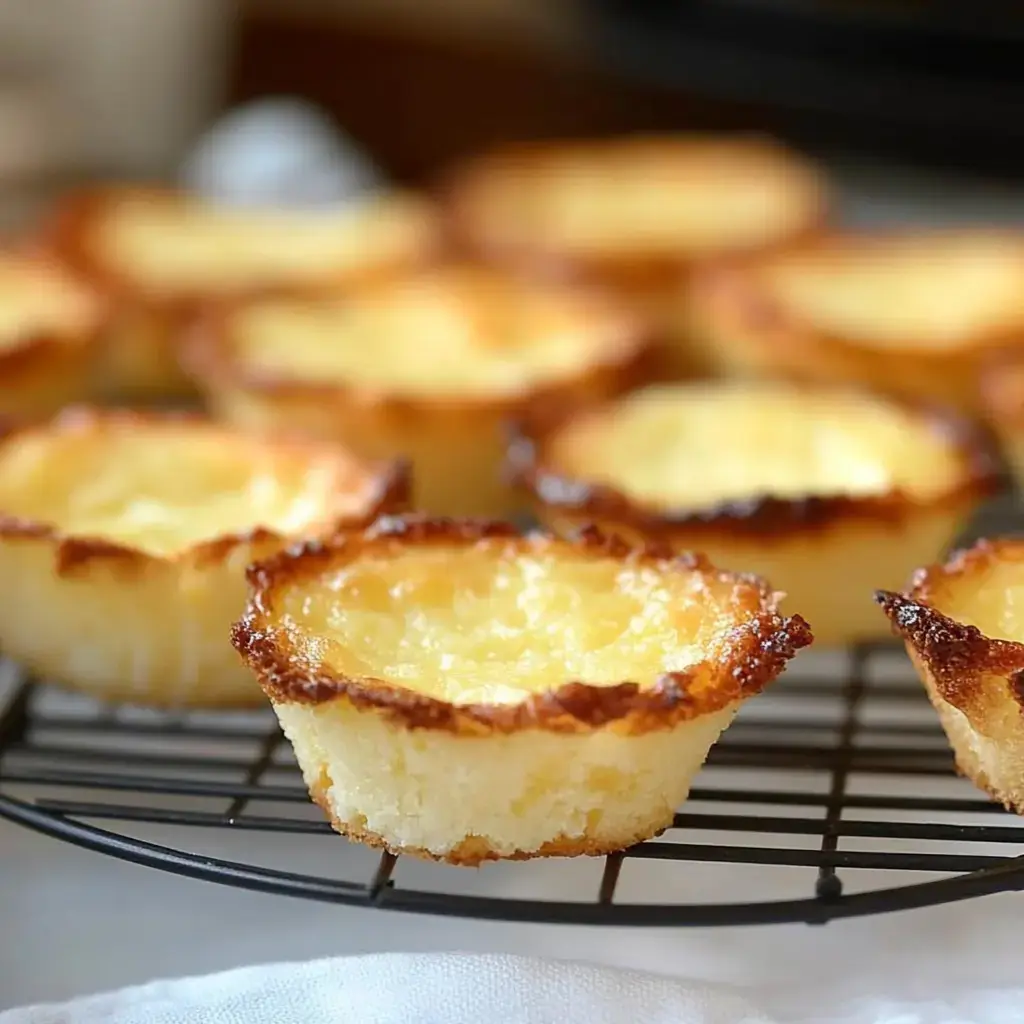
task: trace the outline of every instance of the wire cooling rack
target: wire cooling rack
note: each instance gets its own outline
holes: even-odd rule
[[[716,747],[681,813],[663,835],[608,858],[489,865],[476,872],[377,854],[337,836],[309,800],[296,765],[271,712],[167,714],[144,709],[103,706],[53,690],[4,665],[7,704],[0,704],[0,816],[79,846],[182,875],[262,891],[337,903],[454,916],[535,922],[665,926],[808,922],[910,909],[1024,888],[1024,821],[1000,810],[955,774],[947,742],[902,650],[886,644],[830,654],[806,653],[762,697],[748,703]],[[1007,532],[1005,511],[982,524],[981,532]]]
[[[865,648],[831,660],[808,656],[806,668],[747,706],[716,748],[686,807],[662,836],[599,862],[563,862],[584,881],[570,890],[539,863],[488,866],[479,871],[414,864],[352,848],[311,808],[299,773],[271,715],[166,715],[134,709],[110,709],[66,698],[25,678],[14,679],[12,697],[0,722],[0,815],[71,843],[187,876],[264,891],[340,903],[459,916],[526,921],[626,925],[703,925],[826,920],[947,902],[1024,887],[1024,829],[1019,819],[1000,811],[955,776],[945,740],[898,650]],[[346,877],[294,868],[310,858],[280,839],[315,839],[331,867],[345,869]],[[203,836],[212,829],[247,834],[228,859],[204,852]],[[254,833],[274,834],[269,865],[260,864]],[[629,897],[629,874],[648,889],[641,899]],[[159,842],[139,834],[138,827],[161,826]],[[510,886],[501,870],[518,871]]]

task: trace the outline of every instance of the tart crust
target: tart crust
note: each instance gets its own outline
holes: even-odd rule
[[[509,525],[406,517],[382,520],[367,532],[285,553],[250,569],[250,607],[233,632],[234,643],[262,683],[294,748],[311,794],[343,835],[400,853],[471,865],[485,860],[609,853],[667,828],[711,746],[744,700],[760,691],[812,637],[804,620],[779,616],[775,596],[760,580],[719,572],[703,559],[654,548],[634,548],[589,529],[572,542],[541,535],[521,537]],[[595,681],[578,681],[584,664]]]
[[[1017,351],[1007,351],[995,355],[982,371],[980,387],[984,415],[1000,442],[1003,454],[1019,494],[1024,491],[1024,357]]]
[[[808,161],[768,139],[752,137],[638,136],[632,138],[572,143],[519,145],[496,150],[452,170],[442,190],[455,237],[479,257],[562,274],[579,275],[621,292],[646,312],[661,333],[664,371],[688,376],[708,370],[704,353],[681,328],[677,310],[687,293],[687,282],[693,269],[709,259],[773,248],[820,231],[830,202],[823,174]]]
[[[367,458],[407,457],[414,466],[415,507],[437,514],[504,518],[517,512],[517,499],[502,476],[507,421],[551,407],[571,407],[616,395],[651,378],[651,341],[639,320],[608,297],[576,285],[535,280],[494,269],[457,264],[441,266],[308,302],[265,300],[237,304],[210,313],[188,349],[189,366],[221,418],[248,428],[272,429],[287,426],[321,438],[338,440]]]
[[[1024,644],[1009,637],[1024,634],[1013,599],[1024,586],[1024,541],[1017,539],[982,540],[969,550],[958,552],[946,563],[917,572],[907,593],[880,591],[876,596],[897,635],[902,638],[950,742],[959,771],[1006,808],[1024,814]]]
[[[965,228],[944,230],[833,234],[767,253],[708,265],[696,275],[681,317],[689,334],[717,371],[729,374],[775,375],[809,381],[853,383],[904,398],[941,402],[971,413],[978,410],[978,374],[991,353],[1024,340],[1024,233]]]
[[[181,368],[179,349],[184,332],[207,304],[231,298],[269,293],[299,294],[382,277],[434,260],[441,247],[441,225],[429,203],[411,195],[397,194],[370,201],[350,211],[283,214],[221,209],[174,191],[131,186],[86,189],[66,196],[45,229],[41,245],[91,282],[110,302],[112,314],[106,335],[100,378],[100,393],[122,399],[191,396],[193,384]],[[317,232],[316,246],[339,246],[303,259],[302,240],[309,231]],[[226,218],[224,244],[215,260],[210,255],[220,218]],[[203,235],[201,244],[180,228],[192,218]],[[299,216],[290,235],[276,221]],[[344,247],[336,240],[351,238],[360,244]],[[328,238],[331,217],[337,217],[337,230]]]
[[[806,614],[813,623],[818,644],[832,646],[878,637],[883,630],[869,598],[881,578],[896,588],[916,566],[942,555],[980,501],[998,488],[1002,476],[991,441],[980,430],[951,416],[850,391],[779,384],[731,383],[658,386],[574,415],[520,425],[510,447],[509,472],[529,496],[542,523],[566,536],[587,522],[634,540],[663,542],[679,550],[700,550],[718,564],[768,577],[787,597],[784,607]],[[808,477],[817,458],[828,475],[817,482]],[[901,468],[915,474],[905,480],[878,476]],[[672,498],[681,480],[688,484],[687,499]],[[721,475],[732,472],[724,492]],[[651,456],[660,447],[668,454]]]
[[[105,318],[105,305],[98,294],[53,261],[33,253],[0,252],[0,414],[18,419],[43,419],[71,402],[79,401],[89,393],[97,345]]]
[[[262,696],[231,648],[227,633],[246,603],[245,567],[296,540],[365,525],[379,514],[403,508],[408,484],[402,467],[369,465],[341,450],[309,442],[244,436],[196,417],[73,408],[46,424],[9,431],[0,440],[0,577],[12,584],[0,589],[0,650],[36,675],[103,699],[166,706],[241,706],[261,704]]]

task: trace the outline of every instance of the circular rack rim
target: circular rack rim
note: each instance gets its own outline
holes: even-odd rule
[[[750,903],[688,904],[616,904],[609,901],[572,902],[475,896],[394,888],[389,877],[397,858],[385,852],[373,880],[366,885],[251,866],[190,853],[128,837],[43,812],[22,801],[0,795],[0,816],[39,832],[123,860],[204,881],[216,882],[254,891],[346,905],[433,915],[508,922],[633,927],[699,927],[794,923],[823,924],[833,920],[935,906],[1024,888],[1024,856],[959,876],[827,899],[822,897]],[[605,878],[611,865],[621,862],[619,854],[606,859]]]
[[[820,837],[820,849],[752,847],[650,841],[606,858],[596,897],[574,901],[517,898],[419,890],[394,884],[393,871],[399,858],[385,852],[365,882],[302,874],[221,859],[132,837],[79,819],[107,818],[185,826],[217,826],[257,831],[333,834],[326,822],[246,815],[250,799],[305,799],[304,789],[260,784],[283,738],[278,728],[237,733],[260,744],[254,759],[231,764],[244,770],[245,784],[213,783],[182,777],[174,779],[48,768],[9,771],[4,768],[6,755],[26,751],[46,758],[48,747],[32,747],[31,730],[54,725],[32,709],[36,684],[25,677],[0,718],[0,785],[75,786],[134,792],[147,797],[144,806],[23,798],[0,792],[0,817],[80,847],[184,876],[257,891],[356,906],[457,917],[523,922],[628,926],[718,926],[798,922],[821,924],[835,919],[914,909],[1024,888],[1024,856],[961,856],[945,853],[844,853],[837,848],[842,835],[1024,844],[1024,827],[848,821],[842,818],[845,807],[998,812],[987,800],[891,797],[859,798],[846,792],[847,775],[856,770],[951,777],[948,749],[942,759],[887,759],[857,747],[858,707],[871,687],[866,669],[869,658],[885,648],[866,646],[850,652],[846,679],[781,684],[797,699],[826,692],[843,700],[838,742],[827,748],[767,748],[762,744],[720,744],[729,764],[756,768],[815,764],[831,778],[827,795],[760,791],[755,800],[746,792],[704,788],[694,792],[692,799],[725,803],[724,814],[678,814],[673,828],[720,828],[763,835],[771,832]],[[813,895],[804,898],[718,903],[616,902],[615,891],[622,864],[635,859],[756,865],[788,865],[817,869]],[[936,871],[947,877],[844,894],[837,870],[865,867]],[[214,796],[232,801],[229,811],[205,814],[155,808],[152,797],[160,794]],[[103,739],[112,728],[134,738],[166,736],[163,725],[139,733],[140,726],[97,718],[78,723],[77,734],[98,737],[97,752],[106,749]],[[733,813],[727,804],[749,803],[815,807],[824,811],[820,818],[770,818]],[[919,686],[912,684],[889,694],[899,699],[925,701]],[[167,762],[195,770],[194,758]],[[128,758],[132,771],[150,762]],[[451,889],[458,889],[458,869],[453,869]],[[175,735],[190,736],[187,723]]]

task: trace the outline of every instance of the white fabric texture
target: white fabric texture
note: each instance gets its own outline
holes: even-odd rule
[[[387,954],[245,968],[206,977],[157,982],[62,1005],[39,1006],[0,1013],[1,1024],[474,1024],[748,1024],[1024,1024],[1024,989],[968,992],[921,1001],[895,998],[841,999],[833,992],[808,990],[753,994],[651,974],[588,964],[514,956],[447,953],[443,954]]]

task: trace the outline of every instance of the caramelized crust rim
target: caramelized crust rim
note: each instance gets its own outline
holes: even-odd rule
[[[513,484],[525,491],[538,505],[601,523],[615,523],[641,531],[645,536],[668,539],[676,531],[734,534],[771,539],[810,530],[823,530],[846,520],[900,523],[922,509],[955,508],[969,501],[979,501],[997,492],[1004,486],[1006,476],[997,445],[985,428],[946,410],[885,398],[886,402],[912,412],[955,447],[963,471],[959,482],[948,491],[924,504],[897,487],[883,494],[864,496],[810,494],[793,498],[782,498],[769,494],[755,494],[746,499],[724,501],[706,508],[655,509],[636,501],[614,486],[579,480],[547,466],[545,452],[553,437],[574,418],[572,414],[547,419],[519,420],[511,429],[505,469]],[[583,412],[583,416],[600,415],[601,409],[614,405],[613,401]]]
[[[1006,678],[1010,697],[1024,710],[1024,643],[990,638],[977,627],[959,622],[938,611],[935,602],[938,591],[982,575],[1001,561],[1024,561],[1024,543],[1012,539],[980,540],[970,548],[956,552],[945,564],[930,566],[916,573],[906,594],[879,590],[874,597],[890,621],[894,634],[903,639],[932,679],[939,696],[975,722],[983,716],[986,705],[984,686],[992,676]]]
[[[82,318],[78,327],[61,330],[51,328],[30,330],[13,345],[0,350],[0,378],[7,384],[13,384],[16,377],[47,366],[55,359],[59,359],[72,350],[78,351],[98,340],[106,324],[109,312],[108,303],[83,277],[71,268],[62,267],[56,260],[45,254],[30,250],[16,254],[23,257],[25,262],[37,265],[42,273],[65,278],[84,293],[89,293],[92,308],[89,315]]]
[[[670,727],[722,709],[759,692],[780,673],[797,651],[813,642],[811,630],[801,616],[783,617],[777,611],[778,597],[757,577],[720,572],[698,554],[679,555],[661,546],[634,547],[589,527],[571,542],[544,534],[520,535],[512,526],[501,523],[406,516],[382,519],[366,532],[303,545],[249,568],[250,600],[245,615],[233,628],[232,641],[273,702],[318,706],[340,699],[360,710],[374,710],[402,728],[439,730],[466,736],[513,733],[534,728],[563,734],[593,731],[613,723],[618,730],[636,735]],[[309,658],[287,631],[274,625],[275,603],[281,589],[310,580],[329,567],[344,565],[368,554],[433,545],[498,545],[515,550],[565,550],[589,556],[700,572],[732,585],[751,604],[751,618],[732,627],[726,656],[714,662],[705,660],[682,671],[664,673],[650,689],[628,681],[608,686],[568,680],[550,692],[533,694],[515,705],[475,704],[457,705],[370,677],[353,678]]]
[[[58,204],[37,241],[37,249],[52,254],[111,299],[127,303],[139,302],[178,317],[192,318],[216,299],[200,289],[187,293],[170,293],[149,289],[103,260],[91,242],[93,233],[111,208],[128,198],[147,198],[169,204],[180,202],[186,194],[174,188],[133,184],[110,184],[71,191]],[[341,287],[328,276],[320,275],[303,284],[261,285],[231,293],[241,299],[255,299],[268,296],[304,296],[321,290]],[[431,244],[427,246],[419,263],[430,264],[440,258],[447,247],[438,226]],[[391,270],[354,273],[353,280],[375,279],[378,275],[386,278]]]
[[[558,381],[525,388],[515,394],[412,395],[361,385],[290,377],[283,373],[262,373],[245,364],[233,342],[233,315],[250,304],[247,300],[210,304],[195,322],[183,350],[184,365],[197,381],[215,388],[233,387],[261,395],[295,401],[307,400],[381,409],[399,419],[412,419],[442,411],[470,416],[475,412],[497,410],[507,418],[550,415],[550,411],[586,398],[593,386],[611,385],[611,390],[619,394],[649,381],[655,374],[656,347],[653,333],[644,321],[585,285],[566,285],[579,294],[587,295],[617,319],[621,341],[607,352],[580,367],[577,375]]]
[[[511,162],[541,167],[554,153],[573,153],[585,158],[592,153],[599,161],[614,143],[603,139],[564,143],[530,142],[505,145],[456,165],[441,177],[435,189],[454,242],[461,249],[491,262],[532,267],[543,274],[564,278],[597,276],[656,283],[673,279],[703,261],[697,254],[657,254],[566,253],[535,239],[529,242],[490,237],[476,228],[475,193],[492,174],[502,175]],[[811,160],[770,138],[754,134],[724,138],[695,136],[689,141],[652,136],[642,140],[649,145],[663,145],[669,155],[677,153],[683,148],[703,149],[709,145],[735,152],[737,159],[768,154],[792,167],[793,189],[806,192],[808,214],[805,225],[775,242],[752,245],[753,252],[768,252],[796,241],[817,237],[827,223],[831,205],[830,190],[823,173]],[[634,139],[619,145],[632,146]]]
[[[198,567],[207,567],[222,561],[237,547],[268,542],[286,543],[287,537],[269,528],[259,527],[247,531],[222,535],[195,544],[169,555],[157,555],[126,543],[65,533],[46,521],[9,515],[0,508],[0,541],[24,539],[46,542],[54,547],[56,575],[63,577],[85,572],[98,561],[112,562],[125,571],[139,571],[155,563],[190,563]],[[0,428],[0,448],[25,434],[70,431],[90,432],[112,423],[133,426],[164,423],[192,423],[208,429],[213,423],[198,413],[178,411],[103,410],[86,406],[67,407],[46,425],[19,427],[9,424]],[[357,517],[341,516],[326,524],[329,530],[343,531],[363,528],[381,515],[400,512],[409,506],[411,483],[407,463],[397,462],[369,464],[366,469],[373,476],[374,490],[365,514]],[[298,455],[329,450],[327,446],[300,439],[245,437],[224,428],[225,439],[233,443],[287,448]]]
[[[887,341],[884,349],[871,346],[843,334],[826,331],[777,300],[763,284],[756,271],[791,256],[836,253],[864,246],[884,248],[890,241],[903,241],[910,233],[909,229],[828,230],[761,251],[709,260],[695,272],[692,287],[693,304],[727,326],[758,336],[767,353],[774,349],[795,364],[786,368],[797,377],[801,372],[793,357],[805,358],[805,347],[823,348],[861,358],[902,356],[915,360],[954,361],[968,352],[996,351],[1020,342],[1024,334],[1024,326],[979,333],[956,348],[935,350],[924,340],[909,336],[903,341]],[[967,232],[1016,241],[1024,249],[1024,232],[987,227],[981,230],[946,228],[914,228],[914,234],[940,245],[944,239],[958,238]]]

